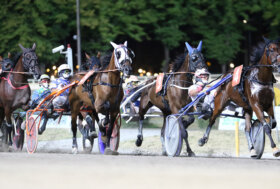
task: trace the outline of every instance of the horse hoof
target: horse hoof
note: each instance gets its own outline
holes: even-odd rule
[[[195,157],[196,156],[195,153],[191,151],[192,152],[188,152],[188,157]]]
[[[166,151],[162,151],[162,156],[167,156],[167,152]]]
[[[104,152],[104,155],[118,155],[120,154],[116,151],[112,151],[110,148],[106,148]]]
[[[250,152],[250,157],[252,158],[256,158],[257,157],[257,153],[256,153],[255,149],[251,149]]]
[[[279,157],[280,155],[280,150],[279,149],[275,147],[274,149],[273,147],[273,156],[275,157]]]
[[[77,154],[78,153],[78,149],[75,147],[73,147],[72,150],[72,154]]]
[[[90,137],[94,138],[97,138],[98,136],[96,132],[97,131],[91,131],[89,134],[88,138],[92,138]]]
[[[135,143],[137,147],[140,147],[142,144],[142,140],[141,140],[138,138]]]
[[[201,146],[202,146],[206,143],[206,139],[205,138],[201,138],[198,142],[198,145]]]

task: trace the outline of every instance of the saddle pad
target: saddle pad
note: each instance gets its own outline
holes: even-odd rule
[[[162,85],[164,77],[164,73],[160,73],[157,77],[156,84],[156,91],[155,92],[156,94],[161,91],[162,87]]]
[[[233,87],[239,84],[240,83],[241,75],[243,67],[243,65],[239,65],[241,66],[236,67],[234,70],[232,82],[232,87]]]
[[[92,74],[96,71],[94,70],[89,70],[91,71],[87,72],[85,76],[79,81],[78,85],[80,85],[84,84],[85,81],[92,75],[94,75]]]

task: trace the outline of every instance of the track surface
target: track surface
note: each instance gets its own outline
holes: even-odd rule
[[[106,188],[167,188],[171,189],[184,188],[213,188],[217,189],[222,188],[261,188],[270,189],[279,188],[280,170],[280,159],[270,159],[254,160],[246,158],[209,158],[199,157],[193,158],[183,157],[175,158],[159,156],[141,156],[120,154],[119,156],[108,156],[96,154],[79,154],[75,155],[62,153],[38,153],[30,155],[24,152],[18,153],[15,152],[11,153],[0,153],[0,189],[10,188],[47,189],[62,188],[97,188],[101,189]]]

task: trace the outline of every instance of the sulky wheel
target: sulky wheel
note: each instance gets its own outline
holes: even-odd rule
[[[260,121],[256,120],[252,125],[250,132],[250,136],[255,150],[257,154],[257,156],[253,158],[255,159],[259,159],[261,158],[264,151],[265,140],[265,136],[264,129]]]
[[[26,122],[27,120],[26,127],[26,144],[28,153],[32,154],[36,150],[38,142],[38,134],[36,122],[33,116],[29,117],[27,117]]]
[[[180,127],[181,126],[179,125],[183,123],[179,120],[177,120],[177,117],[173,115],[171,115],[166,118],[165,133],[164,132],[165,145],[166,151],[168,156],[179,156],[182,148],[182,136]]]

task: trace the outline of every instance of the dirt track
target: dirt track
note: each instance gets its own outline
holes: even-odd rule
[[[0,178],[1,188],[37,188],[100,188],[199,188],[243,188],[247,187],[254,188],[267,188],[265,189],[279,188],[280,170],[280,160],[271,159],[255,160],[244,158],[201,158],[203,157],[192,158],[184,157],[174,158],[158,156],[139,156],[131,155],[107,156],[95,154],[76,154],[78,155],[55,153],[38,153],[30,155],[22,152],[20,153],[0,153]]]

